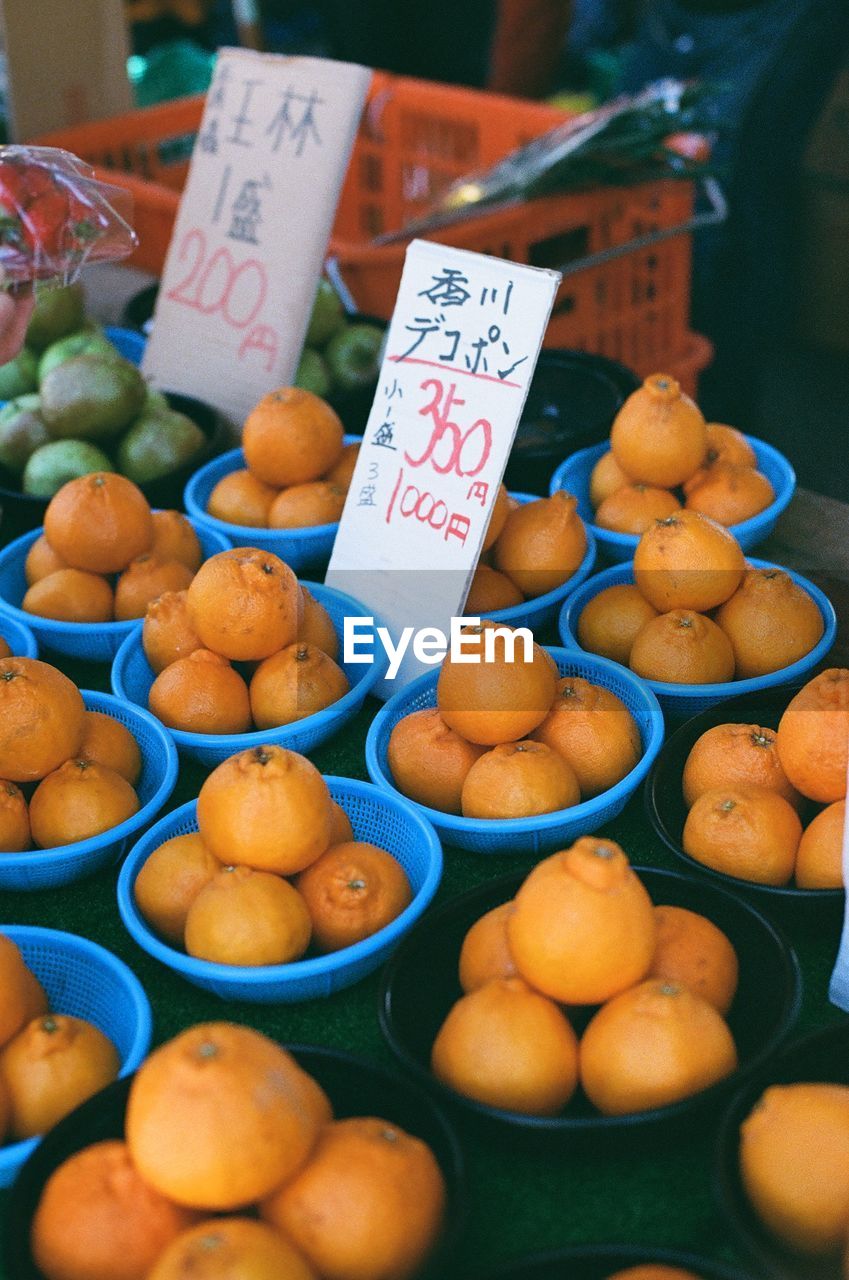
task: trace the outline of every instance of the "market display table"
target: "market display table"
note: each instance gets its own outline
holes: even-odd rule
[[[579,1149],[517,1140],[506,1134],[473,1126],[460,1109],[451,1113],[466,1152],[470,1199],[468,1224],[457,1262],[457,1275],[468,1274],[486,1263],[568,1243],[604,1241],[680,1246],[715,1257],[734,1257],[711,1201],[710,1184],[714,1124],[690,1133],[683,1125],[665,1147],[638,1146],[636,1136],[625,1131],[615,1145],[586,1144]],[[81,883],[46,894],[0,893],[0,922],[53,926],[90,937],[128,962],[145,986],[153,1006],[156,1041],[165,1040],[195,1021],[227,1019],[247,1023],[284,1042],[310,1042],[343,1048],[391,1065],[377,1022],[378,974],[330,998],[297,1005],[263,1006],[223,1002],[189,985],[140,951],[122,928],[116,907],[116,869],[111,869]],[[849,665],[849,506],[800,490],[770,541],[758,549],[758,556],[792,566],[809,575],[830,594],[838,613],[840,631],[828,665]],[[823,921],[812,914],[781,923],[799,956],[806,986],[797,1032],[827,1025],[845,1016],[828,1004],[826,987],[838,945],[839,919]],[[529,871],[532,859],[467,855],[448,847],[445,851],[445,872],[437,903],[504,873]],[[651,832],[639,793],[604,833],[619,842],[636,865],[681,868]],[[337,739],[314,753],[313,761],[324,772],[366,779],[363,741],[378,704],[371,699]],[[109,672],[104,668],[67,663],[62,666],[82,688],[109,690]],[[172,807],[196,796],[205,774],[199,766],[183,762]]]

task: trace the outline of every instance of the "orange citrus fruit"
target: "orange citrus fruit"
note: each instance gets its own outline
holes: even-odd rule
[[[704,791],[728,785],[757,785],[776,792],[798,809],[801,802],[799,794],[787,779],[778,756],[775,731],[752,724],[728,723],[715,726],[702,734],[691,749],[684,766],[682,784],[684,799],[688,809]]]
[[[148,698],[149,709],[161,722],[171,728],[193,733],[210,734],[238,734],[247,732],[251,726],[251,713],[248,686],[226,659],[206,649],[198,648],[167,666],[157,676],[150,688]]]
[[[124,476],[106,472],[95,472],[69,481],[52,497],[45,512],[44,533],[53,551],[71,567],[101,574],[119,573],[135,558],[150,548],[154,534],[152,516],[148,502],[139,488]]]
[[[802,829],[796,810],[777,792],[757,786],[740,784],[707,790],[693,804],[686,819],[682,839],[683,850],[698,862],[724,874],[757,883],[779,885],[786,884],[792,876]]]
[[[459,982],[466,995],[494,978],[507,979],[518,975],[509,947],[506,925],[514,905],[511,901],[490,910],[472,925],[464,937],[459,959]]]
[[[738,679],[748,679],[774,672],[795,662],[810,652],[823,636],[824,626],[820,610],[810,595],[785,572],[776,568],[748,570],[736,592],[716,611],[715,620],[731,641]]]
[[[59,1014],[47,1014],[31,1021],[0,1053],[0,1074],[10,1102],[10,1131],[15,1139],[20,1140],[45,1133],[75,1108],[117,1078],[120,1067],[120,1059],[114,1044],[97,1028],[83,1019]]]
[[[335,823],[329,791],[322,775],[306,757],[277,746],[260,746],[227,758],[205,780],[198,795],[197,818],[200,832],[210,851],[224,863],[236,863],[287,876],[305,869],[327,849]]]
[[[685,908],[661,905],[656,907],[657,942],[653,960],[648,976],[681,985],[701,996],[725,1016],[731,1006],[737,989],[739,970],[737,955],[729,939],[715,924],[704,916]]]
[[[431,1063],[434,1074],[444,1084],[468,1098],[502,1110],[540,1116],[557,1114],[571,1099],[578,1081],[578,1041],[566,1016],[553,1001],[530,988],[521,978],[492,978],[456,1002],[441,1025],[432,1048]]]
[[[733,648],[726,635],[711,618],[688,609],[675,609],[648,621],[639,631],[633,642],[629,663],[632,670],[645,679],[682,684],[704,684],[730,682],[735,673]]]
[[[696,1094],[728,1076],[737,1068],[737,1055],[733,1037],[721,1014],[707,1000],[678,984],[652,978],[614,997],[595,1014],[580,1039],[580,1083],[591,1102],[605,1115],[621,1115],[662,1107]]]
[[[107,580],[100,575],[73,568],[63,568],[41,578],[28,589],[21,603],[21,607],[24,611],[41,617],[76,623],[98,623],[112,621],[114,611],[114,601],[112,589]]]
[[[301,606],[297,579],[290,567],[273,554],[252,548],[237,548],[214,556],[203,564],[188,588],[187,600],[190,622],[205,647],[231,660],[253,661],[267,657],[296,640]]]
[[[657,611],[645,598],[636,586],[631,584],[618,584],[604,589],[586,603],[578,620],[577,637],[581,647],[590,652],[606,657],[623,665],[628,665],[635,637],[644,624],[658,615]]]
[[[50,848],[89,839],[119,825],[138,811],[139,801],[136,792],[127,780],[108,766],[78,758],[71,758],[41,781],[31,797],[29,813],[33,840],[39,848]]]
[[[412,900],[412,890],[406,873],[400,862],[388,852],[368,842],[350,841],[332,846],[296,878],[295,883],[305,902],[312,922],[313,936],[318,949],[324,952],[336,951],[369,937],[398,917]]]
[[[520,637],[485,620],[480,626],[465,629],[462,636],[463,650],[468,662],[453,661],[450,651],[443,661],[437,684],[437,705],[443,720],[452,729],[470,742],[492,746],[524,737],[542,722],[554,701],[556,675],[548,656],[539,646],[534,645],[529,656]]]
[[[496,745],[472,765],[463,784],[461,803],[463,816],[480,819],[501,819],[524,818],[568,808],[580,802],[580,790],[573,768],[558,752],[541,742],[523,740]]]
[[[584,524],[577,512],[577,499],[563,491],[558,491],[548,498],[520,505],[509,514],[494,546],[495,567],[513,581],[526,597],[532,598],[556,589],[569,579],[579,567],[586,553],[587,541]]]
[[[704,419],[695,403],[683,393],[678,382],[667,374],[652,374],[625,402],[613,422],[610,439],[611,449],[619,466],[636,481],[669,489],[682,484],[703,462],[708,447]]]
[[[835,802],[823,809],[811,822],[803,832],[797,851],[795,870],[795,883],[799,888],[812,889],[840,889],[843,885],[843,847],[846,822],[846,800]]]
[[[722,526],[697,512],[685,509],[653,524],[641,537],[636,547],[633,564],[635,583],[646,598],[660,613],[682,608],[705,612],[716,607],[732,596],[742,581],[745,569],[743,553],[733,534]]]
[[[821,803],[829,803],[845,798],[847,789],[847,767],[849,763],[849,669],[831,668],[811,679],[792,699],[783,713],[778,729],[777,745],[780,761],[789,780],[802,794]],[[4,772],[0,762],[0,775]]]
[[[316,480],[330,470],[341,458],[343,447],[343,426],[334,410],[324,401],[307,390],[295,387],[284,387],[267,394],[247,416],[242,435],[242,446],[249,470],[264,483],[278,487],[297,485]]]
[[[325,1126],[319,1137],[315,1152],[305,1167],[261,1208],[262,1213],[308,1260],[324,1280],[362,1280],[369,1276],[385,1280],[410,1280],[420,1269],[440,1234],[445,1204],[445,1181],[434,1155],[426,1143],[378,1117],[344,1119]]]
[[[622,701],[608,689],[579,677],[568,676],[560,679],[553,707],[546,718],[533,734],[534,739],[546,744],[565,760],[575,775],[583,798],[595,796],[614,786],[636,766],[642,753],[640,733],[635,720]]]
[[[656,943],[656,923],[651,899],[619,846],[612,841],[583,836],[570,847],[543,860],[530,873],[518,891],[507,925],[510,950],[520,976],[540,991],[561,1002],[572,1004],[597,1004],[640,981],[649,970]]]
[[[207,505],[208,514],[224,522],[241,526],[261,528],[268,526],[271,506],[278,493],[278,489],[265,483],[247,469],[241,469],[229,473],[217,482],[210,495]]]
[[[391,731],[387,751],[388,764],[394,783],[402,793],[420,804],[448,813],[460,814],[463,784],[472,766],[484,753],[485,747],[468,742],[445,723],[437,707],[432,707],[413,712],[399,720]]]
[[[133,889],[136,905],[146,921],[154,931],[171,944],[182,947],[184,942],[185,923],[189,908],[199,893],[221,869],[222,864],[209,851],[198,833],[193,832],[173,837],[156,848],[145,861],[136,878]]]
[[[188,909],[184,931],[185,948],[188,954],[197,958],[226,965],[253,966],[286,964],[301,957],[308,947],[311,934],[310,916],[303,898],[289,882],[276,875],[242,866],[226,866],[221,868],[195,896]]]

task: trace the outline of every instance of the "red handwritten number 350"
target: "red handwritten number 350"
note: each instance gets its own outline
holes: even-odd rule
[[[244,329],[257,318],[266,299],[268,284],[265,268],[257,259],[248,259],[237,265],[229,248],[220,247],[209,257],[206,234],[199,228],[192,228],[182,239],[178,254],[178,261],[188,261],[188,273],[165,295],[171,300],[207,315],[220,313],[229,325],[237,329]]]

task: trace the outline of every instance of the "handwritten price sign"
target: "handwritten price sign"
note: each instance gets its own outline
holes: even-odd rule
[[[144,359],[144,373],[157,385],[205,399],[240,424],[258,399],[270,389],[293,381],[338,200],[371,73],[363,67],[311,58],[288,58],[226,48],[219,55],[163,275],[152,334]]]
[[[541,270],[417,239],[409,245],[380,378],[326,580],[360,599],[397,636],[404,628],[449,630],[451,618],[461,613],[527,394],[560,277],[556,272]],[[425,668],[412,654],[402,665],[394,685],[382,691],[387,695]]]

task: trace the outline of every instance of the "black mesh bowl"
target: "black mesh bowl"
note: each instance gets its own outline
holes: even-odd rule
[[[420,1280],[439,1280],[451,1273],[452,1259],[466,1219],[467,1203],[464,1163],[461,1149],[449,1123],[428,1096],[404,1078],[362,1059],[334,1049],[314,1046],[294,1045],[286,1046],[304,1069],[314,1076],[330,1097],[336,1117],[380,1116],[429,1144],[445,1176],[447,1191],[446,1219],[442,1238],[422,1275]],[[74,1111],[45,1137],[22,1169],[8,1200],[3,1258],[6,1280],[43,1280],[32,1259],[29,1242],[31,1222],[45,1184],[52,1172],[70,1156],[93,1143],[123,1137],[126,1104],[133,1076],[115,1082]]]
[[[786,706],[802,685],[747,693],[713,706],[688,720],[667,738],[646,779],[644,791],[644,803],[649,821],[661,840],[682,863],[682,869],[729,890],[744,895],[763,908],[788,920],[813,913],[828,928],[834,927],[836,941],[843,909],[844,893],[842,889],[799,889],[792,885],[780,886],[756,884],[708,868],[685,853],[682,844],[683,830],[687,815],[682,789],[683,770],[689,753],[701,735],[709,729],[724,723],[756,724],[766,728],[776,729]],[[812,804],[800,815],[805,826],[818,808]]]
[[[843,1280],[840,1256],[823,1259],[804,1257],[786,1249],[763,1228],[750,1207],[740,1178],[738,1152],[740,1127],[766,1088],[773,1084],[810,1083],[818,1082],[849,1085],[849,1018],[836,1026],[793,1040],[780,1053],[759,1067],[733,1097],[721,1121],[716,1139],[713,1175],[714,1195],[723,1217],[735,1239],[752,1260],[754,1273],[760,1277],[782,1280]]]
[[[430,1053],[435,1036],[453,1004],[462,995],[457,972],[461,943],[470,926],[489,910],[513,898],[525,876],[512,874],[483,885],[427,914],[404,939],[384,970],[379,999],[379,1016],[382,1033],[402,1066],[440,1100],[464,1111],[469,1118],[524,1140],[549,1140],[571,1146],[583,1140],[597,1146],[607,1139],[616,1144],[641,1137],[651,1143],[671,1138],[680,1142],[690,1126],[699,1123],[729,1097],[744,1075],[768,1058],[786,1038],[799,1013],[802,985],[797,958],[780,932],[752,906],[717,888],[676,872],[637,866],[636,871],[655,904],[676,905],[707,915],[728,937],[739,956],[740,984],[728,1020],[738,1051],[741,1066],[731,1077],[692,1097],[658,1109],[621,1116],[600,1115],[578,1091],[560,1116],[536,1117],[501,1110],[464,1098],[438,1081],[430,1071]]]
[[[623,366],[604,357],[577,351],[546,349],[540,355],[507,465],[505,479],[508,489],[547,496],[551,475],[559,463],[576,450],[599,443],[608,436],[614,418],[627,396],[640,385],[640,380]]]

